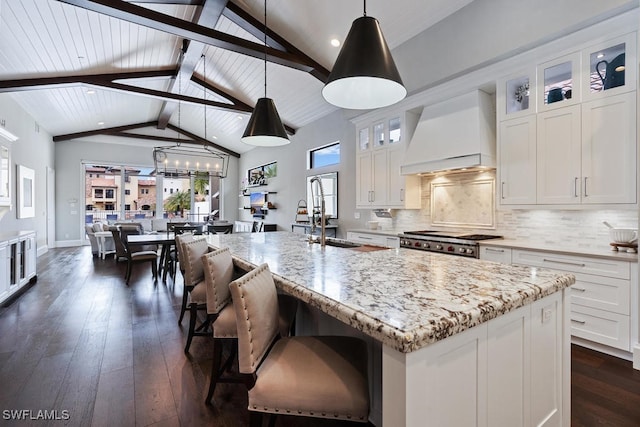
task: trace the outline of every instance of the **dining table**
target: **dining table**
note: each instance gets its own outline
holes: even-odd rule
[[[162,247],[158,268],[158,274],[162,274],[162,278],[163,282],[166,282],[166,276],[170,259],[170,252],[172,247],[175,246],[175,232],[157,232],[159,233],[154,233],[135,235],[128,235],[128,243],[136,245],[161,245]]]

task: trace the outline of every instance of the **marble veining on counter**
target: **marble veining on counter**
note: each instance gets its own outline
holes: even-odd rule
[[[263,263],[268,263],[278,286],[286,292],[401,352],[410,352],[455,334],[558,291],[574,283],[575,279],[571,274],[564,274],[545,269],[497,264],[474,259],[402,249],[391,249],[368,252],[311,244],[298,234],[286,232],[246,233],[207,236],[208,243],[214,247],[229,247],[237,264],[242,268],[249,270]]]

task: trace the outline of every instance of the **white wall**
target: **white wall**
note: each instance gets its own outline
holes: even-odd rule
[[[83,162],[91,162],[135,166],[153,167],[152,150],[153,144],[122,138],[113,137],[111,142],[107,143],[82,140],[75,140],[55,142],[56,184],[56,225],[57,235],[56,240],[60,246],[78,245],[82,243],[84,228],[84,177]],[[229,178],[223,180],[223,198],[225,204],[222,210],[224,218],[233,218],[237,210],[238,197],[237,168],[237,158],[231,157],[228,172]]]
[[[621,12],[638,7],[638,0],[538,0],[534,1],[512,0],[475,0],[457,12],[393,50],[393,55],[406,87],[411,94],[447,81],[456,76],[527,50]]]
[[[51,135],[39,127],[32,117],[27,114],[8,94],[0,94],[0,120],[5,120],[7,130],[20,138],[16,141],[7,143],[11,146],[11,189],[12,209],[0,207],[0,234],[9,233],[21,230],[35,230],[37,234],[37,245],[41,253],[46,246],[47,241],[46,206],[46,187],[47,167],[54,168],[54,149]],[[18,219],[16,213],[16,165],[22,165],[35,171],[34,189],[35,193],[35,218]]]

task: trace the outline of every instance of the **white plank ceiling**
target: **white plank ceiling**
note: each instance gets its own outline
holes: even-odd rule
[[[177,70],[182,44],[180,37],[53,0],[0,0],[0,80],[159,70]],[[89,86],[70,86],[13,92],[9,93],[40,125],[54,136],[159,120],[163,99],[95,87],[95,93],[88,93]],[[270,29],[330,71],[339,50],[329,44],[331,38],[344,39],[354,19],[362,15],[363,2],[352,0],[268,0],[268,24]],[[267,69],[267,95],[274,100],[283,121],[293,128],[299,128],[335,110],[321,96],[322,82],[307,73],[269,62]],[[378,18],[390,48],[395,47],[467,4],[473,0],[369,0],[366,14]],[[251,106],[264,94],[264,64],[261,60],[208,45],[204,50],[206,65],[201,59],[194,73],[201,77],[206,66],[206,81]],[[239,153],[252,149],[239,140],[250,115],[206,107],[206,139]],[[171,117],[170,123],[202,137],[205,136],[205,110],[202,105],[181,102],[180,107]],[[138,3],[143,7],[188,21],[193,20],[199,6],[172,4]],[[213,29],[259,43],[263,43],[222,15]],[[264,4],[262,0],[234,0],[237,5],[263,23]],[[170,88],[170,77],[126,81],[141,87],[164,91]],[[176,83],[181,94],[201,98],[205,96],[201,86],[184,79]],[[175,137],[176,132],[148,129],[135,132]],[[222,102],[226,100],[208,91],[207,99]],[[139,140],[130,139],[130,144],[138,144]]]

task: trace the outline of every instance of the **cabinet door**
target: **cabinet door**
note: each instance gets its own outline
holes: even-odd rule
[[[581,199],[581,170],[580,159],[581,153],[580,104],[538,114],[537,123],[537,204],[579,204]]]
[[[357,156],[357,162],[356,169],[357,173],[356,186],[356,207],[369,207],[372,200],[372,187],[373,189],[372,179],[373,171],[372,154],[369,152]]]
[[[582,202],[591,204],[636,203],[636,97],[635,92],[631,92],[614,96],[605,97],[582,104],[582,177],[583,197]]]
[[[10,264],[9,247],[4,243],[0,248],[0,301],[1,301],[8,296],[10,280]]]
[[[500,122],[499,149],[500,203],[504,205],[523,204],[536,204],[536,116],[528,116]]]
[[[384,207],[388,202],[388,190],[389,186],[388,181],[388,166],[387,162],[388,158],[388,150],[377,150],[372,153],[372,175],[371,179],[373,184],[372,189],[372,206],[377,207]]]
[[[37,249],[35,236],[30,236],[26,242],[25,267],[25,277],[27,281],[36,275]]]

